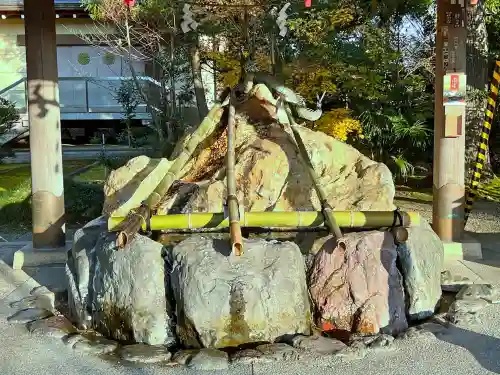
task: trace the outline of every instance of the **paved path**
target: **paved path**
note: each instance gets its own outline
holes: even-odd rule
[[[8,304],[29,295],[30,290],[37,284],[23,272],[7,273],[0,268],[0,348],[0,375],[53,375],[58,374],[91,375],[139,374],[143,375],[168,374],[176,375],[215,374],[221,375],[232,374],[290,375],[294,374],[313,375],[338,374],[359,375],[377,374],[384,375],[443,375],[500,374],[500,305],[489,306],[480,312],[481,322],[464,328],[451,327],[446,334],[435,337],[420,337],[403,341],[388,352],[372,352],[363,360],[344,362],[338,358],[327,361],[315,361],[277,362],[273,364],[235,367],[227,371],[209,372],[195,372],[187,369],[156,366],[133,367],[74,352],[59,340],[30,335],[22,325],[8,323],[6,318],[15,312]],[[468,262],[454,264],[459,272],[468,272],[479,281],[500,281],[500,268]],[[37,280],[52,279],[55,288],[61,272],[61,268],[45,268],[26,271]],[[6,259],[15,250],[15,246],[0,247],[0,257]]]

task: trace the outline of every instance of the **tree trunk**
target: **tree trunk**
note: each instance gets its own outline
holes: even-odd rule
[[[484,1],[479,1],[476,6],[469,5],[468,12],[467,51],[467,97],[466,120],[466,149],[465,153],[466,173],[468,173],[475,160],[486,108],[487,89],[489,72],[488,65],[488,36],[485,22]],[[487,174],[490,170],[489,157],[487,161],[484,165],[484,172]]]
[[[200,55],[198,43],[197,39],[190,47],[190,56],[193,78],[195,94],[200,120],[201,121],[205,118],[208,113],[208,107],[205,95],[205,92],[202,80],[201,67]]]

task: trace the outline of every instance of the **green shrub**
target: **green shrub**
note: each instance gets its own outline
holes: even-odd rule
[[[4,133],[10,129],[15,122],[19,120],[20,117],[14,103],[6,99],[0,97],[0,135]]]

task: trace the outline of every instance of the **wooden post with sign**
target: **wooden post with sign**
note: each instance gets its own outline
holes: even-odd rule
[[[465,120],[466,64],[466,39],[467,35],[466,22],[467,0],[437,0],[436,69],[435,96],[435,131],[434,136],[433,225],[434,229],[444,243],[459,243],[462,239],[464,223],[465,167]]]

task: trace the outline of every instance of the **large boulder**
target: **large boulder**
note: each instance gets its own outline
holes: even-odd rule
[[[122,216],[126,216],[130,210],[137,207],[151,194],[167,173],[172,163],[172,162],[166,159],[151,159],[147,156],[141,155],[130,160],[123,166],[111,172],[106,181],[104,187],[105,200],[103,207],[103,215]]]
[[[107,221],[105,217],[99,217],[78,230],[74,233],[72,247],[68,255],[68,260],[66,266],[66,275],[68,283],[68,295],[71,320],[81,329],[87,329],[91,327],[92,286],[92,277],[95,266],[95,248],[99,238],[107,229]]]
[[[240,256],[232,255],[228,240],[219,240],[200,235],[193,235],[174,247],[171,253],[172,259],[171,283],[176,302],[177,334],[181,343],[188,347],[224,348],[252,342],[273,341],[282,336],[289,334],[309,334],[311,318],[303,257],[295,243],[260,240],[244,240],[244,254]]]
[[[236,148],[237,152],[235,171],[237,183],[237,193],[239,200],[246,211],[269,211],[320,210],[321,206],[309,174],[287,132],[275,123],[263,125],[250,123],[246,117],[237,114]],[[320,181],[328,197],[328,201],[335,210],[393,210],[394,186],[389,169],[383,164],[375,162],[364,156],[354,148],[323,133],[299,126],[298,129]],[[205,147],[201,147],[184,169],[182,181],[200,185],[195,196],[190,202],[190,212],[222,212],[226,198],[226,185],[224,159],[227,147],[227,140],[225,132],[218,132]],[[167,213],[171,205],[167,199],[160,208],[159,213]]]
[[[380,332],[394,334],[405,330],[408,326],[405,314],[405,304],[404,293],[401,275],[396,265],[397,253],[392,235],[388,232],[368,231],[370,232],[352,233],[346,234],[338,244],[332,237],[324,242],[314,259],[311,271],[309,288],[312,300],[319,316],[318,326],[326,330],[335,330],[351,333],[374,334]]]
[[[163,249],[161,244],[139,234],[123,249],[118,249],[115,243],[116,234],[107,233],[102,220],[90,223],[75,234],[74,245],[66,266],[69,288],[69,297],[73,320],[83,328],[93,328],[108,337],[130,343],[143,343],[153,345],[169,345],[175,341],[171,326],[171,311],[169,303]]]
[[[404,277],[404,283],[406,294],[408,316],[413,320],[419,320],[432,316],[441,297],[441,274],[444,258],[444,250],[442,242],[425,219],[421,219],[420,225],[410,227],[408,230],[409,237],[406,243],[398,245],[397,250],[399,259],[400,267]]]

